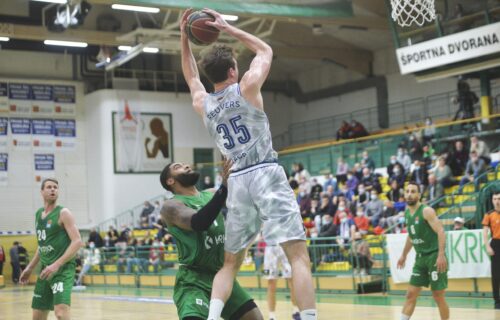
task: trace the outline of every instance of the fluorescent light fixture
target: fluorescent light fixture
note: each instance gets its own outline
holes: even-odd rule
[[[81,47],[83,48],[88,46],[88,44],[84,42],[63,41],[55,40],[45,40],[44,43],[46,45],[66,46],[73,47]]]
[[[0,41],[4,41],[5,42],[10,40],[10,38],[8,37],[0,36]]]
[[[66,4],[67,2],[67,0],[33,0],[31,1],[44,2],[51,3]]]
[[[140,12],[154,13],[158,13],[160,10],[159,8],[151,7],[138,6],[128,5],[116,4],[112,4],[112,9],[121,10],[133,11]]]
[[[149,47],[145,47],[143,50],[143,52],[148,53],[157,53],[159,52],[159,48]]]
[[[128,51],[133,47],[129,46],[120,45],[118,48],[118,50],[123,51]]]
[[[236,21],[240,18],[238,16],[234,15],[228,15],[222,14],[222,18],[227,21]]]

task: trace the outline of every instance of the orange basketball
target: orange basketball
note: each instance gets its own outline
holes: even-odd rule
[[[213,21],[216,19],[211,15],[201,11],[195,11],[189,15],[187,21],[186,30],[189,40],[193,43],[197,45],[208,45],[214,42],[218,39],[219,34],[219,30],[213,27],[209,26],[204,23],[207,21]]]

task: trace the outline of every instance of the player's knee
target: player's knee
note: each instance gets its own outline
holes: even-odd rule
[[[444,301],[445,295],[445,294],[444,290],[434,290],[436,291],[432,291],[432,293],[433,297],[436,302],[443,301]]]
[[[55,315],[58,320],[62,320],[69,319],[69,308],[65,305],[61,305],[59,306],[55,306],[54,311]]]
[[[406,299],[409,301],[416,301],[418,297],[418,293],[414,291],[410,290],[408,291],[407,291],[406,295]]]

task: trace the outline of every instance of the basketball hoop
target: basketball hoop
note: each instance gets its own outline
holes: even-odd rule
[[[392,19],[400,25],[400,26],[405,27],[412,26],[410,25],[414,24],[421,26],[427,22],[433,21],[436,17],[435,11],[434,0],[391,0],[392,12]]]

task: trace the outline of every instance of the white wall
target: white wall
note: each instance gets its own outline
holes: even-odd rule
[[[174,155],[174,161],[179,162],[193,163],[193,148],[216,148],[208,134],[200,118],[192,108],[190,95],[186,94],[164,93],[132,91],[101,90],[85,96],[85,103],[87,110],[87,138],[90,146],[87,155],[88,162],[89,204],[91,223],[95,224],[114,216],[164,192],[159,182],[159,174],[115,174],[113,166],[113,148],[111,120],[113,111],[118,111],[125,96],[130,105],[142,112],[166,112],[172,114]]]
[[[71,82],[35,80],[0,78],[0,82],[41,83],[52,85],[60,84],[65,85],[74,85],[76,89],[76,149],[72,151],[55,151],[55,176],[59,181],[60,190],[59,203],[71,209],[79,226],[87,224],[89,220],[87,186],[87,163],[86,156],[87,148],[86,141],[85,110],[83,102],[83,84],[78,82]],[[40,193],[39,184],[34,182],[35,177],[32,150],[21,151],[9,147],[8,180],[8,186],[0,188],[0,231],[34,231],[34,214],[37,209],[44,205]]]
[[[35,52],[12,50],[0,50],[0,76],[12,78],[43,79],[72,79],[72,55],[68,54],[61,54],[42,52]]]

